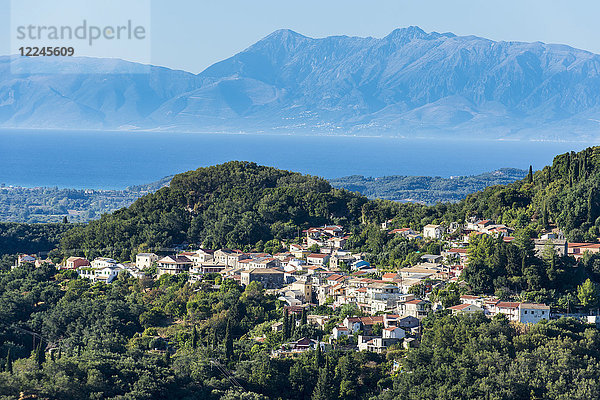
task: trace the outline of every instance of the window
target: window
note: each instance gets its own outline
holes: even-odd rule
[[[527,314],[527,310],[524,310],[524,314]]]

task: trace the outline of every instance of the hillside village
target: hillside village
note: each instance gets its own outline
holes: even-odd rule
[[[444,306],[439,300],[432,299],[433,292],[450,284],[465,285],[459,277],[469,262],[468,243],[471,238],[484,235],[500,238],[505,242],[513,241],[513,228],[490,221],[473,218],[462,225],[454,224],[447,226],[428,224],[419,233],[407,227],[391,229],[392,220],[381,224],[381,229],[389,235],[399,235],[407,239],[435,242],[441,244],[440,254],[422,254],[418,263],[392,272],[382,272],[384,266],[371,265],[362,254],[345,249],[351,234],[338,225],[312,227],[304,231],[301,242],[289,244],[287,250],[273,254],[262,252],[248,252],[224,248],[217,250],[198,249],[160,256],[153,253],[137,253],[135,263],[122,263],[110,258],[100,257],[90,261],[85,258],[72,256],[56,268],[76,271],[81,278],[109,284],[121,273],[127,273],[135,278],[159,278],[163,275],[187,274],[189,282],[198,282],[208,277],[233,280],[244,287],[256,281],[269,293],[275,295],[284,304],[286,313],[297,315],[305,313],[310,324],[325,330],[329,327],[327,344],[348,343],[351,337],[356,349],[383,352],[390,346],[402,342],[404,347],[417,345],[421,331],[421,320],[431,312],[446,310],[454,314],[481,312],[490,318],[499,314],[516,323],[533,324],[554,317],[549,305],[511,301],[503,301],[495,297],[462,294],[456,304]],[[533,242],[538,256],[549,246],[559,256],[567,255],[579,259],[587,252],[600,253],[600,244],[584,243],[568,243],[558,228],[544,233]],[[319,305],[336,309],[345,305],[355,305],[362,316],[349,317],[333,327],[328,326],[329,316],[312,314],[311,310]],[[318,345],[314,339],[306,339],[300,343],[287,343],[277,355],[313,349]],[[33,263],[37,266],[52,261],[25,254],[18,257],[17,264]],[[283,323],[279,322],[272,325],[273,332],[283,330]]]

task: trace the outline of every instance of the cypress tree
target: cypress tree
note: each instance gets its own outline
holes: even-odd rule
[[[171,362],[170,352],[167,348],[164,354],[163,361],[166,366],[169,366]]]
[[[5,371],[11,374],[12,374],[13,370],[13,365],[11,356],[10,352],[10,348],[7,353],[6,363],[5,367]]]
[[[334,391],[334,386],[328,364],[327,360],[324,367],[320,368],[317,383],[313,391],[312,396],[312,400],[328,400],[336,398],[336,395]]]
[[[228,320],[226,329],[225,340],[225,351],[227,360],[231,360],[231,359],[233,355],[233,340],[231,332],[230,321],[231,320]]]
[[[290,337],[294,337],[295,336],[296,324],[296,315],[293,311],[290,315]]]
[[[529,169],[529,171],[527,177],[527,183],[533,183],[533,174],[532,167],[530,164]]]
[[[304,308],[302,309],[301,320],[301,325],[307,325],[307,315],[306,308]]]
[[[283,320],[283,331],[284,339],[288,339],[290,336],[289,316],[288,313],[287,308],[284,313]]]
[[[197,342],[198,340],[196,327],[194,324],[192,334],[192,348],[195,349],[197,348]]]
[[[315,353],[315,357],[314,361],[315,367],[315,369],[317,372],[322,365],[323,363],[323,358],[320,342],[317,342],[317,347]]]
[[[549,220],[547,206],[545,202],[544,203],[542,211],[542,224],[544,228],[547,228],[549,225]]]
[[[41,367],[45,361],[45,354],[44,350],[42,346],[41,340],[37,347],[34,354],[34,359],[36,363],[39,367]]]
[[[217,334],[217,330],[215,329],[213,329],[212,333],[212,349],[214,350],[217,346],[218,341]]]
[[[596,190],[593,188],[591,188],[588,194],[587,205],[587,223],[593,224],[598,216],[600,215],[600,212],[597,199]]]

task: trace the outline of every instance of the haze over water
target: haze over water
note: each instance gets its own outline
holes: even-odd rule
[[[531,163],[536,170],[550,163],[555,155],[569,151],[577,151],[595,144],[578,142],[546,142],[408,139],[369,137],[298,136],[167,133],[149,132],[1,131],[0,136],[0,184],[31,187],[36,186],[101,189],[122,189],[128,186],[149,183],[165,176],[233,160],[245,160],[289,170],[330,178],[352,175],[379,176],[393,175],[450,176],[477,174],[505,167],[527,169]]]

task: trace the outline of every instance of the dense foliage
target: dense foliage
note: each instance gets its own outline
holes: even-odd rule
[[[34,253],[47,252],[57,248],[62,234],[74,227],[72,224],[33,224],[7,223],[0,223],[0,256],[8,254],[27,253]]]
[[[229,280],[216,287],[211,282],[185,283],[186,276],[165,276],[155,282],[120,277],[111,285],[95,284],[57,272],[51,267],[34,268],[22,267],[0,276],[0,393],[3,399],[17,399],[23,394],[55,399],[316,399],[367,399],[377,394],[382,399],[481,399],[595,399],[600,393],[600,334],[596,328],[570,319],[539,323],[524,330],[498,316],[491,320],[480,314],[460,315],[433,314],[424,321],[424,334],[420,347],[408,351],[398,348],[390,350],[385,357],[374,353],[337,350],[307,352],[292,358],[269,356],[283,342],[307,336],[317,338],[323,333],[305,325],[304,317],[298,317],[300,324],[289,325],[287,334],[271,331],[270,325],[285,316],[274,298],[268,296],[256,282],[243,289]],[[344,309],[334,319],[344,317]]]
[[[100,220],[90,222],[86,227],[70,232],[63,238],[62,247],[64,251],[81,250],[90,257],[99,254],[128,259],[132,251],[171,247],[185,243],[196,243],[208,248],[224,247],[243,248],[273,239],[284,239],[297,237],[300,229],[333,221],[348,226],[356,225],[362,216],[363,206],[369,201],[365,198],[343,190],[334,189],[323,179],[243,162],[231,162],[222,165],[204,168],[175,176],[170,186],[136,201],[131,207],[103,216]]]
[[[305,315],[298,320],[285,313],[278,301],[253,282],[244,289],[232,281],[188,282],[185,274],[138,281],[122,275],[110,285],[92,284],[70,272],[57,273],[52,267],[7,269],[15,259],[4,255],[0,264],[0,340],[0,395],[15,400],[23,393],[58,399],[267,399],[365,399],[370,397],[421,399],[479,398],[496,399],[581,399],[599,397],[599,330],[571,319],[546,322],[525,329],[516,327],[499,317],[489,321],[481,315],[453,316],[437,313],[424,320],[424,337],[418,350],[391,349],[385,356],[341,350],[309,351],[295,358],[270,357],[284,342],[307,337],[320,340],[343,316],[356,314],[356,309],[316,310],[334,314],[325,331],[307,325]],[[304,227],[338,222],[353,233],[348,246],[367,253],[370,261],[391,269],[417,263],[423,253],[441,254],[440,242],[406,239],[381,229],[380,223],[392,218],[391,227],[410,227],[419,232],[425,224],[461,222],[468,216],[487,217],[517,228],[515,241],[509,243],[489,237],[471,238],[468,251],[470,262],[464,273],[466,288],[451,284],[432,293],[445,305],[455,304],[461,291],[496,294],[501,298],[550,303],[568,312],[574,305],[586,311],[599,306],[600,256],[586,254],[578,265],[546,248],[537,258],[531,239],[544,229],[558,224],[572,240],[595,240],[600,233],[599,148],[558,156],[553,165],[512,184],[490,187],[456,204],[421,205],[369,200],[363,196],[334,188],[325,180],[243,162],[233,162],[174,176],[171,186],[139,199],[131,206],[83,226],[0,224],[0,252],[7,253],[52,250],[60,237],[63,255],[111,256],[125,261],[138,251],[157,250],[194,243],[207,247],[261,248],[272,239],[293,240]],[[270,330],[274,321],[283,321],[284,332]]]
[[[36,223],[61,223],[65,217],[71,222],[85,222],[98,218],[102,215],[130,205],[137,199],[144,195],[155,191],[167,185],[172,177],[167,177],[150,184],[131,187],[124,190],[85,190],[57,188],[48,188],[0,187],[0,221],[5,222]]]
[[[468,195],[479,191],[489,186],[508,184],[526,177],[527,171],[510,168],[504,168],[499,170],[472,176],[462,176],[449,178],[422,176],[387,176],[375,178],[356,175],[329,180],[335,188],[341,188],[360,193],[372,199],[382,199],[396,201],[405,201],[416,202],[433,205],[439,202],[457,202],[463,199]]]
[[[454,216],[463,216],[475,215],[491,219],[518,228],[530,227],[540,231],[553,225],[561,228],[571,242],[596,241],[600,234],[600,160],[600,147],[590,147],[578,153],[571,152],[555,157],[553,164],[520,181],[507,185],[491,187],[470,196],[456,205]]]
[[[571,319],[562,319],[550,322],[544,321],[529,327],[523,332],[503,318],[487,319],[482,313],[457,316],[435,316],[425,322],[426,328],[420,347],[409,352],[394,380],[393,389],[380,396],[381,400],[404,399],[590,399],[600,397],[600,333],[597,328]]]
[[[112,285],[98,284],[92,285],[86,280],[72,279],[69,272],[57,274],[52,267],[33,268],[25,267],[0,275],[0,370],[0,394],[3,399],[17,399],[22,393],[57,399],[264,399],[268,398],[303,399],[365,398],[378,392],[380,380],[385,385],[385,369],[389,366],[381,356],[369,353],[364,354],[310,351],[297,358],[270,358],[270,351],[286,340],[298,339],[305,336],[317,338],[321,334],[303,321],[289,332],[287,339],[270,329],[270,325],[284,315],[274,298],[265,294],[260,285],[254,283],[243,289],[230,280],[214,287],[209,281],[189,285],[186,276],[165,276],[155,282],[131,279],[121,275]],[[256,335],[267,335],[263,341],[253,340]]]

